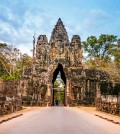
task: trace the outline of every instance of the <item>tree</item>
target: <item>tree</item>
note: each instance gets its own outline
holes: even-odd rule
[[[111,76],[112,80],[116,83],[119,83],[120,85],[120,39],[118,39],[116,45],[115,46],[111,48],[110,52],[113,58],[113,60],[111,62],[107,63],[105,68],[103,69],[107,72],[109,72],[107,73]]]
[[[84,50],[87,54],[87,58],[90,59],[86,62],[88,62],[87,64],[91,65],[91,68],[94,69],[99,69],[104,66],[105,66],[106,63],[111,61],[112,59],[113,53],[112,53],[115,48],[116,48],[117,44],[117,36],[111,35],[101,34],[97,39],[95,36],[91,36],[87,38],[87,40],[82,42]]]
[[[17,63],[17,68],[22,76],[25,66],[26,67],[31,67],[32,65],[32,58],[26,54],[25,54],[21,55],[21,56],[18,62]]]
[[[9,48],[8,48],[7,44],[3,43],[0,43],[0,65],[1,75],[4,73],[6,73],[10,75],[10,71],[9,73],[10,68],[8,56],[9,56],[9,51],[8,53]]]
[[[87,40],[83,42],[83,47],[85,51],[86,52],[87,52],[88,59],[86,63],[85,64],[87,68],[92,69],[97,69],[105,71],[110,75],[111,79],[112,81],[113,79],[113,83],[120,84],[120,39],[116,38],[118,37],[113,35],[107,35],[103,34],[96,38],[95,36],[91,36],[87,38]],[[119,87],[118,85],[117,87]]]
[[[110,76],[112,80],[116,83],[120,83],[120,67],[118,68],[116,64],[114,63],[116,62],[110,62],[108,63],[107,63],[105,67],[101,68],[103,70],[107,72]]]
[[[0,43],[0,77],[3,79],[19,79],[21,76],[23,71],[23,67],[26,65],[30,66],[29,65],[27,62],[31,62],[29,61],[30,57],[26,55],[24,55],[20,57],[20,53],[19,49],[18,49],[12,45],[8,45],[5,43]],[[20,67],[20,62],[22,65],[21,69]]]
[[[109,56],[107,55],[111,54],[110,51],[110,50],[116,46],[117,36],[111,35],[109,35],[101,34],[98,39],[94,36],[91,36],[87,38],[87,41],[84,41],[82,42],[83,46],[85,52],[87,52],[89,57],[93,59],[96,59],[94,58],[99,57],[101,60],[107,57]]]
[[[114,57],[114,61],[118,68],[120,68],[120,39],[118,39],[117,42],[116,46],[112,48],[110,52]]]

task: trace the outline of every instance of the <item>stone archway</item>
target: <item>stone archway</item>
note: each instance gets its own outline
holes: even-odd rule
[[[52,84],[52,88],[53,86],[52,90],[51,94],[52,92],[51,96],[53,97],[51,97],[52,101],[51,99],[52,104],[50,105],[54,106],[55,104],[54,105],[55,101],[55,94],[57,93],[61,93],[59,92],[63,93],[64,99],[64,104],[62,105],[66,106],[66,76],[64,72],[63,67],[61,63],[58,63],[57,67],[56,68],[53,73]],[[54,86],[54,83],[59,73],[60,73],[61,78],[63,81],[65,85],[64,87],[64,91],[56,90]]]
[[[48,42],[46,35],[40,35],[38,38],[36,46],[36,55],[35,60],[33,63],[33,67],[31,68],[29,67],[25,68],[24,73],[24,80],[27,81],[31,80],[32,82],[33,89],[34,95],[36,95],[37,96],[35,91],[40,88],[43,83],[45,88],[46,86],[47,87],[47,91],[46,88],[44,90],[44,94],[42,102],[46,106],[46,102],[50,104],[50,106],[53,105],[53,83],[55,80],[59,71],[63,72],[62,73],[62,76],[61,76],[66,85],[65,88],[65,105],[74,105],[74,101],[76,104],[83,103],[85,99],[86,100],[87,100],[90,95],[94,98],[94,100],[100,96],[100,82],[106,80],[107,77],[109,81],[109,78],[106,74],[104,78],[102,72],[93,70],[85,69],[84,68],[82,64],[82,50],[81,41],[79,35],[74,35],[70,42],[66,30],[61,19],[59,19],[51,35],[50,41]],[[94,96],[90,94],[90,93],[94,93]],[[28,90],[30,89],[28,85],[27,89]],[[95,85],[94,87],[92,86]]]

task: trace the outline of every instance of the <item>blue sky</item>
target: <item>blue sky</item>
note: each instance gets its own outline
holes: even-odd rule
[[[27,53],[30,54],[30,50],[32,49],[32,43],[34,32],[36,37],[36,38],[41,34],[46,34],[49,40],[53,28],[59,18],[61,18],[63,22],[68,33],[69,39],[71,40],[72,35],[76,34],[80,35],[82,41],[86,39],[89,36],[93,35],[98,36],[101,34],[112,34],[117,35],[120,39],[120,0],[0,0],[0,41],[3,42],[17,46],[23,53]]]

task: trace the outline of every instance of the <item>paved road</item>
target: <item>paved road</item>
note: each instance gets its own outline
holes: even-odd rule
[[[111,122],[105,120],[90,114],[76,108],[58,107],[48,107],[46,108],[41,108],[37,110],[31,111],[26,113],[22,116],[4,123],[0,125],[0,134],[120,134],[120,125],[111,123]]]

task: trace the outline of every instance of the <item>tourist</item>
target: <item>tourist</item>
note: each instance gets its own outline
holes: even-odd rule
[[[56,106],[59,106],[59,102],[60,101],[56,100]]]

